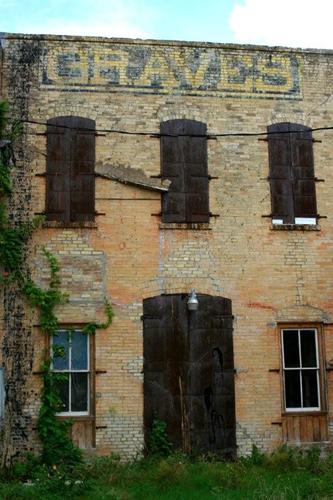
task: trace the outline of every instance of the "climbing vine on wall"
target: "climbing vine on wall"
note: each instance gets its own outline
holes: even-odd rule
[[[15,163],[13,149],[12,145],[16,137],[20,134],[21,128],[17,123],[13,123],[11,130],[6,131],[6,118],[8,111],[8,106],[6,102],[0,102],[0,265],[2,268],[1,280],[4,281],[22,280],[24,260],[24,247],[32,233],[41,222],[41,217],[37,217],[26,223],[13,228],[9,223],[6,208],[7,199],[11,194],[11,189],[10,172],[11,168]]]
[[[25,296],[30,305],[39,309],[39,320],[41,331],[51,336],[56,334],[59,324],[55,311],[56,307],[68,301],[68,296],[60,291],[60,269],[56,257],[46,248],[41,249],[50,269],[50,279],[48,289],[43,289],[36,284],[24,269],[25,246],[34,230],[41,223],[41,218],[36,218],[24,224],[13,227],[9,224],[6,207],[7,199],[11,194],[10,169],[14,162],[12,144],[18,129],[13,129],[11,136],[6,134],[6,116],[9,108],[5,102],[0,102],[0,260],[1,280],[4,285],[14,282]],[[43,446],[42,459],[48,466],[61,463],[71,464],[80,460],[81,453],[71,440],[69,434],[69,428],[72,422],[57,419],[56,415],[61,409],[61,401],[57,387],[66,375],[52,372],[52,357],[64,355],[61,351],[54,350],[54,352],[46,352],[45,357],[41,370],[43,378],[43,387],[41,395],[41,405],[37,429]],[[92,334],[98,329],[106,329],[112,324],[113,312],[111,305],[106,301],[105,306],[106,319],[105,323],[91,322],[82,329],[85,334]]]
[[[42,249],[43,253],[48,262],[50,270],[50,278],[49,289],[45,290],[37,286],[35,282],[30,278],[25,281],[23,286],[23,290],[30,304],[38,308],[40,317],[39,321],[40,327],[42,332],[52,334],[58,329],[58,321],[55,312],[55,306],[66,303],[68,299],[67,295],[62,293],[60,289],[59,265],[54,255],[45,248]]]
[[[81,456],[80,450],[74,445],[69,436],[69,429],[71,422],[67,420],[60,420],[56,418],[56,413],[61,411],[62,402],[58,390],[58,383],[64,380],[67,375],[52,372],[52,358],[64,355],[61,349],[55,350],[51,353],[46,353],[45,360],[42,366],[43,384],[40,413],[37,427],[43,446],[42,459],[48,466],[61,463],[72,464],[80,460]],[[26,280],[23,287],[23,291],[30,304],[39,309],[39,320],[41,331],[50,335],[55,335],[60,326],[55,311],[56,307],[68,301],[68,296],[60,291],[61,280],[59,275],[60,271],[58,262],[54,255],[43,247],[43,253],[48,262],[50,270],[50,277],[49,288],[45,290],[41,288],[30,279]],[[105,310],[107,318],[105,323],[90,322],[81,330],[87,334],[93,334],[96,330],[101,328],[106,329],[112,324],[113,314],[111,305],[106,301]]]
[[[46,464],[51,465],[62,463],[71,464],[81,460],[81,451],[74,445],[69,436],[70,421],[64,421],[56,418],[56,413],[60,411],[62,403],[58,390],[58,383],[65,379],[67,374],[53,373],[51,369],[52,357],[62,356],[63,352],[59,349],[48,353],[42,366],[43,386],[38,424],[38,432],[43,445],[42,459]],[[30,304],[39,309],[41,331],[50,335],[55,335],[60,326],[54,308],[68,301],[68,296],[60,291],[61,282],[59,274],[60,270],[58,262],[54,255],[43,247],[43,253],[48,262],[50,270],[50,277],[49,288],[45,290],[39,287],[30,279],[25,282],[23,290]],[[87,334],[93,334],[97,328],[107,328],[111,325],[113,314],[111,305],[107,302],[105,306],[107,318],[104,324],[92,323],[87,324],[83,330]]]

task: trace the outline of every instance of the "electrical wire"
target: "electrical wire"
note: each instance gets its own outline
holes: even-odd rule
[[[65,129],[78,130],[85,132],[91,132],[105,134],[116,134],[140,136],[148,136],[153,138],[166,137],[180,137],[184,136],[189,137],[208,138],[231,137],[256,137],[274,135],[297,133],[297,134],[322,131],[333,130],[333,126],[310,128],[302,130],[273,131],[257,132],[231,132],[207,134],[208,135],[200,134],[170,134],[155,132],[136,132],[117,129],[100,129],[77,127],[73,127],[66,125],[51,124],[46,122],[35,120],[26,120],[15,121],[15,123],[38,125]],[[40,135],[36,132],[28,132],[29,135]]]

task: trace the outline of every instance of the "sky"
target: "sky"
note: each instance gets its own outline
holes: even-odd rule
[[[227,43],[248,43],[274,46],[279,45],[292,47],[333,49],[333,0],[160,0],[0,0],[0,31],[15,33],[46,34],[121,37],[214,42]]]

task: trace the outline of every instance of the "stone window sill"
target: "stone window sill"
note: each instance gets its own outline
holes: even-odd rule
[[[211,223],[160,223],[158,228],[165,230],[211,230],[212,228],[210,224]]]
[[[280,231],[320,231],[320,226],[317,224],[271,224],[270,228],[271,230]]]
[[[60,229],[70,228],[68,229],[75,228],[94,229],[98,227],[96,222],[92,221],[82,221],[72,222],[52,221],[44,221],[42,225],[43,228],[62,228]]]
[[[89,415],[74,415],[76,414],[68,415],[56,414],[56,418],[60,420],[68,420],[68,419],[72,420],[76,422],[79,421],[83,421],[94,422],[95,419],[94,416],[87,414]]]

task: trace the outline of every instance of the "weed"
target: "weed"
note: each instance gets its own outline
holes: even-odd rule
[[[171,454],[167,457],[151,457],[127,464],[121,463],[118,456],[93,458],[74,467],[62,466],[47,467],[36,457],[28,454],[24,463],[16,464],[0,482],[0,498],[5,500],[14,498],[31,499],[41,498],[49,500],[77,499],[88,500],[98,498],[98,500],[179,500],[187,499],[196,500],[210,499],[285,500],[316,500],[333,498],[333,455],[322,459],[318,452],[313,450],[305,451],[284,447],[269,455],[260,454],[260,464],[257,463],[257,456],[246,460],[242,459],[228,462],[206,457],[192,458],[180,453]]]
[[[167,428],[166,423],[156,418],[154,418],[152,423],[152,427],[149,435],[148,442],[148,450],[149,454],[157,456],[167,456],[171,454],[172,446],[169,440],[167,433]]]

